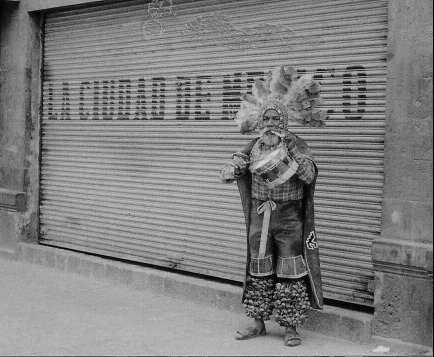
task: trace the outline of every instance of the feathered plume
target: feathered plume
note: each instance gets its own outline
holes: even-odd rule
[[[296,81],[294,83],[291,87],[288,94],[284,100],[286,101],[288,107],[290,108],[289,121],[294,121],[299,123],[304,126],[317,127],[321,127],[325,126],[325,121],[327,116],[325,112],[317,107],[322,104],[322,100],[320,97],[320,84],[314,80],[311,75],[303,75]]]
[[[256,79],[255,81],[252,89],[253,95],[258,101],[263,102],[265,101],[269,94],[269,90],[264,85],[260,79]]]
[[[249,100],[253,100],[255,97],[251,96],[247,98],[251,99],[242,101],[240,110],[238,111],[234,120],[237,124],[241,133],[245,134],[246,133],[253,132],[256,128],[258,124],[258,118],[260,114],[259,110],[260,106],[256,99],[252,102]]]
[[[270,92],[271,96],[276,97],[282,97],[286,95],[288,91],[291,86],[293,80],[292,75],[293,77],[293,72],[292,68],[286,68],[282,66],[280,67],[275,67],[271,74],[270,87]]]
[[[325,126],[326,113],[317,107],[321,104],[320,91],[320,85],[309,75],[303,75],[296,81],[296,71],[291,67],[280,66],[273,69],[271,73],[263,83],[259,78],[255,80],[252,90],[252,95],[248,94],[243,95],[240,109],[235,118],[241,132],[246,133],[254,131],[257,127],[261,117],[265,110],[278,108],[283,114],[286,127],[287,122],[297,122],[304,126],[315,127],[321,127]]]

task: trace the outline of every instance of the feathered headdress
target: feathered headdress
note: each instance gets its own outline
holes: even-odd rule
[[[280,115],[280,128],[286,132],[289,122],[297,122],[304,126],[313,127],[321,127],[325,126],[326,113],[317,107],[321,103],[319,83],[314,80],[311,75],[303,75],[297,80],[295,70],[291,67],[280,66],[274,69],[264,82],[258,79],[255,80],[252,90],[252,94],[244,94],[242,98],[241,107],[236,115],[235,120],[240,130],[243,134],[253,132],[257,130],[263,115],[267,110],[272,109],[276,110]]]

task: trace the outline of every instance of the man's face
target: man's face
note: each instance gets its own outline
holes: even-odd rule
[[[279,131],[280,116],[278,112],[274,109],[270,109],[265,112],[263,116],[261,125],[262,127],[261,132],[261,136],[264,143],[269,146],[273,146],[277,145],[280,141],[280,137],[273,132]]]
[[[280,118],[280,116],[278,112],[274,109],[268,109],[264,114],[262,118],[262,127],[269,130],[275,130],[279,128]]]

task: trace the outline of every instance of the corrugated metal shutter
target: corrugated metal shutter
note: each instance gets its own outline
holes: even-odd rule
[[[313,73],[323,86],[324,106],[329,112],[328,128],[319,130],[295,127],[293,131],[307,140],[314,152],[320,171],[316,195],[316,219],[322,257],[324,292],[328,298],[370,305],[373,301],[368,286],[372,279],[371,246],[373,239],[380,234],[385,108],[387,2],[362,0],[310,1],[165,1],[129,1],[53,13],[46,16],[45,31],[42,134],[41,203],[40,215],[42,243],[188,271],[238,281],[243,279],[245,253],[244,220],[236,186],[219,183],[218,173],[224,162],[250,139],[239,134],[231,119],[238,108],[240,93],[249,89],[254,79],[278,64],[292,65],[301,72]]]

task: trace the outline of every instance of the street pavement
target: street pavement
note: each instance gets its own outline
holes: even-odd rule
[[[267,322],[268,335],[245,341],[235,341],[234,336],[236,331],[246,326],[249,322],[243,314],[158,294],[151,291],[139,291],[129,287],[27,263],[0,258],[0,356],[56,356],[60,355],[161,356],[199,355],[204,356],[292,356],[374,356],[399,355],[400,351],[392,350],[385,354],[388,346],[362,345],[301,330],[302,346],[290,348],[283,345],[283,330],[273,322]],[[374,350],[384,352],[374,354]]]

